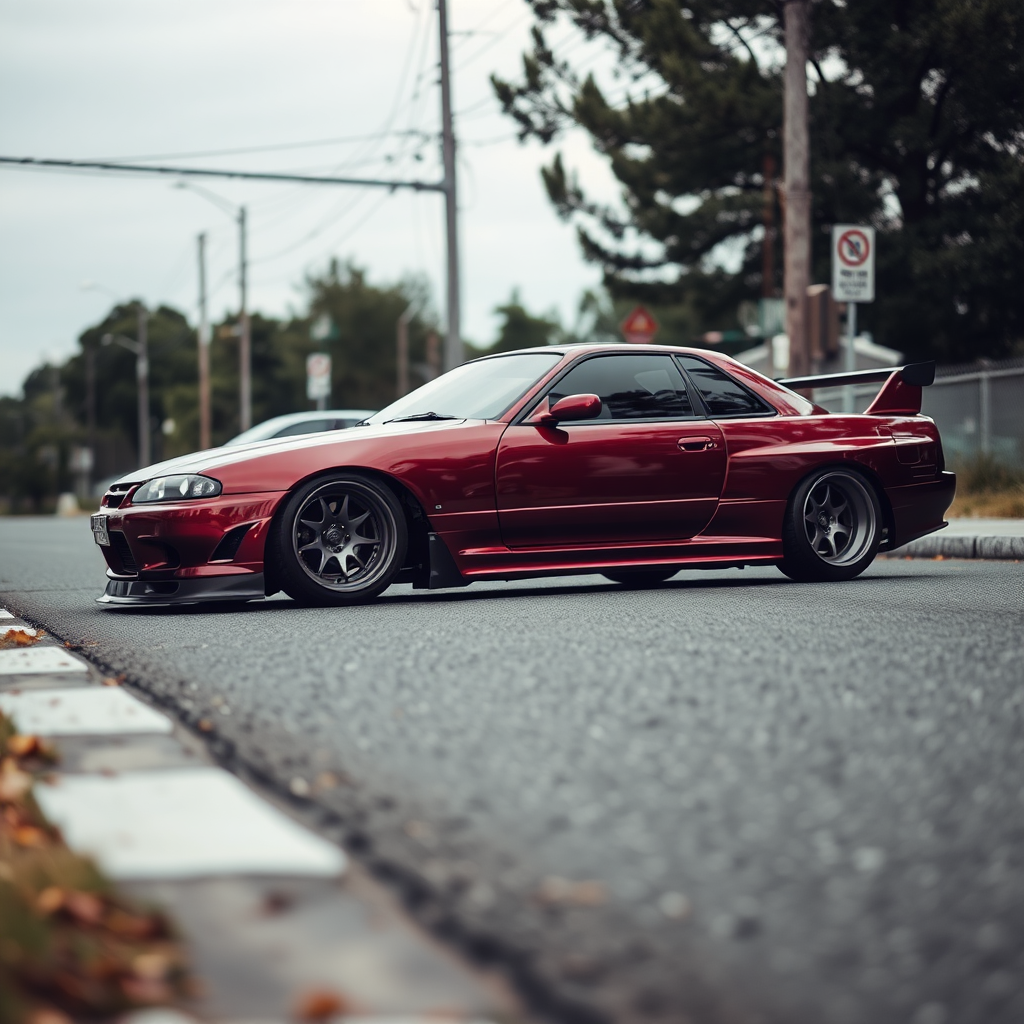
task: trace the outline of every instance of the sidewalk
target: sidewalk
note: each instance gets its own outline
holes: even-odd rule
[[[1024,559],[1024,519],[997,519],[964,518],[949,520],[949,525],[945,529],[907,544],[887,554],[887,557],[994,559]]]
[[[202,994],[174,1011],[145,1011],[129,1016],[133,1024],[185,1024],[193,1019],[269,1024],[293,1020],[334,1020],[365,1024],[415,1024],[420,1021],[521,1021],[526,1018],[502,982],[458,961],[401,913],[392,895],[349,860],[336,844],[314,833],[237,777],[213,764],[202,742],[49,636],[32,646],[0,650],[0,709],[24,732],[54,741],[59,757],[51,782],[36,786],[36,801],[73,850],[92,857],[125,894],[165,909],[180,929]],[[0,607],[0,638],[13,629],[36,632]]]

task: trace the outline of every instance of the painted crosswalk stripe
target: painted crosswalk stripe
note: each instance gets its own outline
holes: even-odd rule
[[[0,650],[0,675],[79,673],[88,671],[88,664],[58,647],[48,646],[39,646],[22,649]]]
[[[334,845],[302,827],[255,795],[235,777],[215,767],[158,771],[128,772],[112,777],[90,775],[60,776],[54,786],[38,786],[35,794],[46,816],[59,827],[73,849],[95,856],[103,869],[115,879],[179,879],[231,874],[245,874],[335,877],[345,869],[345,855]]]
[[[21,731],[46,736],[142,733],[169,733],[172,729],[171,721],[120,688],[94,688],[47,690],[26,690],[19,693],[0,693],[0,711],[14,719]]]

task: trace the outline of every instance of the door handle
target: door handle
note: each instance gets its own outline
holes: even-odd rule
[[[697,452],[714,449],[717,446],[715,440],[710,437],[702,436],[697,437],[684,437],[679,439],[677,443],[678,447],[683,451],[690,452]]]

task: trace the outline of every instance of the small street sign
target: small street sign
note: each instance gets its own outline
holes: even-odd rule
[[[620,329],[626,341],[631,344],[647,344],[651,342],[658,329],[658,325],[652,314],[643,305],[637,305],[620,324]]]
[[[833,298],[839,302],[865,303],[874,301],[875,257],[875,231],[872,227],[852,225],[833,225],[832,242]]]
[[[313,353],[307,356],[306,364],[307,374],[307,399],[321,401],[330,396],[332,363],[330,355],[323,353]]]

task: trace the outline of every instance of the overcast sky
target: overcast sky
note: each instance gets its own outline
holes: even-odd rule
[[[0,1],[0,155],[79,159],[160,157],[167,164],[395,177],[439,177],[436,13],[433,0],[17,0]],[[238,308],[236,228],[228,214],[197,193],[166,180],[0,169],[0,393],[16,394],[26,373],[45,359],[61,359],[74,352],[80,331],[102,318],[116,297],[173,305],[196,322],[196,234],[207,231],[212,318]],[[557,309],[571,323],[580,291],[599,282],[598,270],[583,263],[572,228],[555,218],[537,171],[554,153],[515,141],[511,122],[500,114],[489,84],[489,73],[515,75],[528,40],[530,13],[523,0],[449,0],[460,167],[464,336],[481,344],[494,339],[494,310],[516,287],[531,310]],[[443,201],[438,194],[207,181],[202,186],[250,210],[250,308],[276,316],[303,309],[303,275],[324,268],[331,256],[354,259],[382,284],[414,272],[428,276],[438,308],[443,297]],[[614,195],[611,178],[582,137],[561,144],[569,163],[582,167],[599,194]]]

